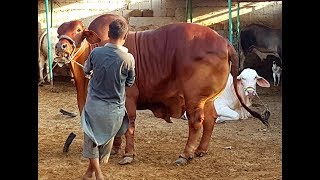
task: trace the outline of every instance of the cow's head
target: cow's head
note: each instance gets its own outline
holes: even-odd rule
[[[59,26],[57,31],[59,40],[57,44],[55,45],[55,49],[56,55],[60,57],[64,57],[68,59],[74,54],[77,48],[80,48],[85,39],[91,44],[100,42],[101,41],[97,34],[94,32],[85,28],[85,26],[82,21],[76,20],[73,21],[65,22]]]
[[[270,85],[268,81],[262,77],[258,75],[256,71],[254,69],[246,68],[237,76],[238,83],[241,83],[241,85],[243,88],[245,95],[251,97],[256,95],[256,84],[257,84],[262,87],[270,87]]]

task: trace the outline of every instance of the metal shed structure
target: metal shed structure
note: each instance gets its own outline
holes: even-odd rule
[[[233,0],[233,1],[237,3],[237,8],[236,27],[236,36],[237,40],[236,41],[237,49],[238,53],[240,52],[240,3],[243,2],[268,2],[279,1],[283,1],[281,0]],[[231,0],[227,0],[229,13],[229,40],[232,44],[233,42],[233,33],[232,14],[232,0]],[[191,22],[192,24],[192,0],[186,0],[186,22]],[[240,63],[240,58],[239,54],[238,54],[239,62]],[[239,63],[239,68],[240,66],[241,65]]]

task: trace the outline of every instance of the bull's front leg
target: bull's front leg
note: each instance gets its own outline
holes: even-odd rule
[[[113,155],[118,154],[119,151],[122,143],[122,136],[115,136],[112,149],[110,154]]]
[[[78,108],[81,115],[83,108],[84,107],[87,95],[87,91],[89,79],[86,78],[84,73],[82,67],[81,67],[77,65],[72,62],[72,66],[68,66],[71,68],[74,78],[77,94],[77,100]]]
[[[118,162],[122,165],[126,164],[130,164],[134,159],[135,154],[134,145],[134,136],[135,128],[136,110],[136,102],[134,99],[136,98],[127,98],[126,103],[127,113],[128,111],[129,125],[127,132],[126,130],[125,136],[126,140],[125,153],[122,160]],[[117,145],[121,145],[121,136],[120,138],[120,144]],[[117,143],[116,141],[115,143]]]
[[[73,71],[75,75],[75,82],[77,94],[77,98],[78,108],[81,115],[81,113],[83,108],[86,100],[87,90],[88,81],[84,76],[84,74],[79,67],[73,67]],[[72,141],[75,136],[73,133],[69,133],[71,134],[69,135],[64,146],[64,152],[67,152],[70,145],[71,145]],[[69,138],[71,137],[72,137],[70,141]],[[70,136],[71,135],[72,135],[74,136]]]

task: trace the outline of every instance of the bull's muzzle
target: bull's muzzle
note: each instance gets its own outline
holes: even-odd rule
[[[67,46],[68,47],[67,43],[62,43],[58,42],[55,46],[55,52],[58,57],[63,58],[63,57],[65,58],[69,58],[67,57],[71,54],[68,52],[68,50]]]
[[[60,37],[59,35],[59,40],[57,44],[55,46],[55,52],[58,57],[65,58],[69,59],[69,58],[72,54],[76,47],[76,44],[74,40],[68,36],[66,35],[61,35]]]

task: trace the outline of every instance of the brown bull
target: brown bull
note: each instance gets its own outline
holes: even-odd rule
[[[232,74],[235,78],[238,73],[238,60],[237,55],[234,49],[227,40],[211,29],[207,27],[195,24],[187,23],[177,23],[164,26],[158,29],[138,32],[129,32],[127,40],[125,45],[134,56],[136,63],[136,79],[134,85],[126,89],[126,107],[130,121],[129,128],[125,135],[126,139],[125,158],[131,157],[129,161],[125,160],[119,163],[125,164],[132,161],[135,154],[134,147],[134,134],[135,128],[136,110],[148,109],[152,111],[155,116],[170,122],[170,117],[180,118],[184,111],[187,112],[189,128],[189,136],[184,150],[177,160],[177,164],[186,164],[188,159],[193,158],[194,154],[201,156],[207,153],[217,114],[213,106],[213,101],[224,89],[227,82],[231,63]],[[79,111],[81,111],[85,103],[88,79],[86,79],[81,66],[77,65],[77,63],[83,64],[87,58],[95,43],[100,46],[108,42],[108,26],[113,19],[123,17],[107,14],[99,17],[93,20],[87,30],[81,21],[73,21],[64,23],[59,27],[58,32],[60,41],[56,45],[56,54],[62,56],[72,59],[71,64],[77,92],[77,98]],[[259,118],[264,124],[267,123],[260,115],[247,107],[241,102],[250,113],[255,117]],[[120,146],[121,138],[118,137],[114,142],[116,152]],[[197,147],[197,140],[201,136],[200,144]]]

